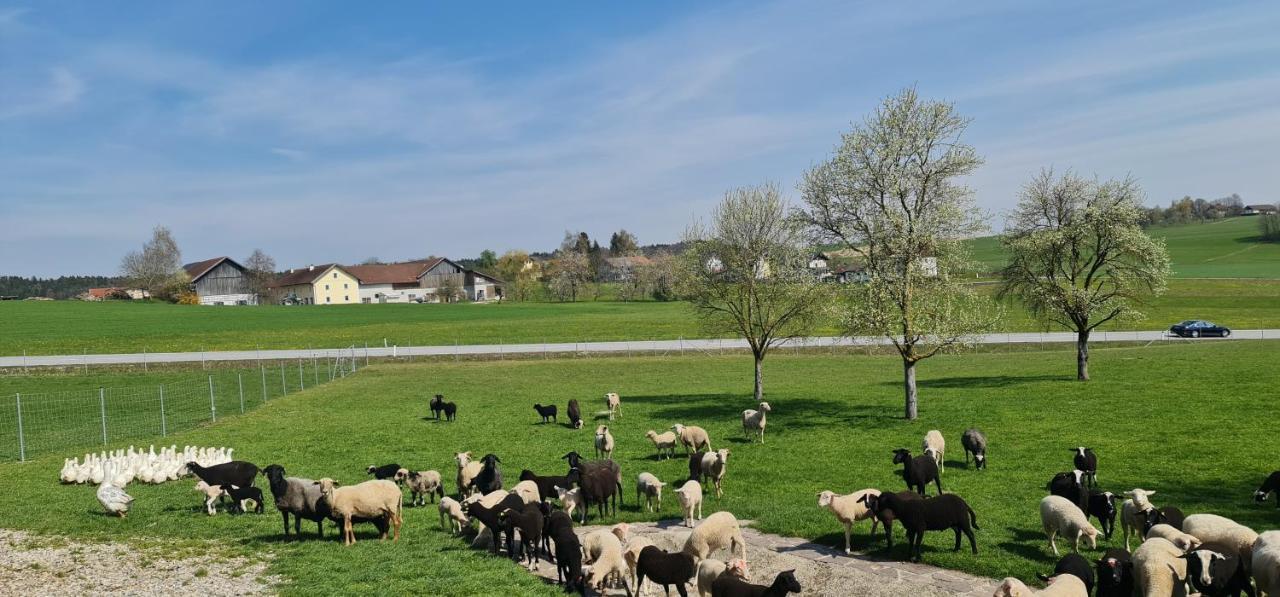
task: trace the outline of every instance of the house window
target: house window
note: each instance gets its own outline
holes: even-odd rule
[[[329,290],[330,288],[330,287],[327,283],[325,286],[325,290]]]
[[[362,298],[361,301],[364,304],[369,304],[371,303],[371,299],[366,297],[367,298]]]
[[[326,296],[325,298],[325,302],[328,303],[332,302],[331,301],[331,297]]]
[[[344,296],[344,302],[349,302],[349,296],[345,295]]]
[[[343,284],[344,289],[348,289],[348,284],[346,283]]]
[[[337,279],[338,276],[336,272],[333,273],[333,278],[336,279]]]

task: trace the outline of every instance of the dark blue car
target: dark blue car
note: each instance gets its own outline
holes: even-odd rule
[[[1228,328],[1217,325],[1211,322],[1200,320],[1186,320],[1172,326],[1169,331],[1176,336],[1187,338],[1212,337],[1229,337],[1231,332]]]

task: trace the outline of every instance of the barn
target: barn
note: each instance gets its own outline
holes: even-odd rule
[[[257,296],[253,292],[245,268],[230,258],[224,256],[188,264],[182,266],[189,276],[192,290],[199,298],[200,305],[257,305]]]

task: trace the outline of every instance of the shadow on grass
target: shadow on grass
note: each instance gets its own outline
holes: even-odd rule
[[[850,426],[879,426],[887,422],[902,420],[888,413],[882,406],[871,404],[850,404],[845,402],[812,398],[770,400],[774,410],[787,412],[787,429],[824,428],[842,424]],[[742,411],[753,406],[754,402],[733,394],[663,394],[630,396],[628,401],[652,405],[651,417],[695,425],[697,421],[736,419],[740,418]],[[730,442],[742,444],[750,443],[743,436],[727,438]]]
[[[1019,376],[1005,376],[963,376],[928,379],[922,379],[917,382],[919,387],[923,389],[1003,388],[1022,384],[1051,381],[1067,381],[1075,379],[1067,375],[1041,375]],[[903,382],[898,381],[886,381],[880,383],[880,386],[900,388]]]

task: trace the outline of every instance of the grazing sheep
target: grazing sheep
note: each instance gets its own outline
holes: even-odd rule
[[[709,452],[711,448],[708,434],[703,428],[696,426],[686,426],[682,424],[675,424],[670,429],[676,433],[680,442],[686,450],[686,454],[698,451],[704,446]]]
[[[1123,501],[1120,515],[1122,531],[1124,537],[1126,550],[1131,549],[1129,537],[1131,533],[1138,535],[1138,539],[1142,538],[1140,531],[1145,527],[1145,512],[1154,508],[1149,500],[1150,496],[1155,495],[1156,491],[1150,491],[1137,488],[1123,493],[1130,498]]]
[[[1052,577],[1064,574],[1070,574],[1081,580],[1086,590],[1083,594],[1086,597],[1092,593],[1094,585],[1094,571],[1089,561],[1079,554],[1074,553],[1066,555],[1059,559],[1052,575],[1036,574],[1041,581],[1052,583]]]
[[[575,399],[570,399],[568,403],[566,411],[572,427],[575,429],[580,429],[583,424],[580,407],[578,401]]]
[[[891,493],[883,493],[877,497],[863,496],[868,503],[874,501],[878,512],[884,510],[892,510],[896,519],[900,521],[906,532],[909,545],[909,554],[914,561],[920,561],[922,552],[922,542],[925,531],[952,529],[955,533],[955,552],[960,549],[962,533],[968,537],[973,554],[977,554],[976,539],[972,531],[980,528],[976,522],[976,515],[970,506],[961,498],[953,494],[944,494],[936,497],[917,500],[911,499],[904,500]]]
[[[895,449],[894,453],[893,464],[903,464],[902,475],[909,489],[915,489],[920,495],[924,497],[927,484],[931,481],[936,483],[939,495],[943,493],[936,461],[932,457],[925,455],[913,458],[908,449]]]
[[[882,494],[878,490],[875,494],[868,493],[858,498],[857,502],[864,504],[871,513],[875,520],[883,526],[888,550],[893,548],[892,524],[896,517],[894,510],[879,508],[879,499]],[[913,491],[894,492],[897,500],[919,500],[924,498]]]
[[[742,535],[740,526],[735,516],[728,512],[723,511],[714,513],[695,526],[683,548],[684,552],[691,555],[697,560],[705,559],[720,549],[727,548],[740,559],[746,562],[746,542]]]
[[[717,451],[704,453],[701,457],[699,468],[702,478],[711,480],[716,490],[716,494],[717,498],[722,497],[722,482],[726,471],[727,459],[730,454],[730,449],[722,449]]]
[[[1185,557],[1186,563],[1187,580],[1191,588],[1200,593],[1201,597],[1238,597],[1243,591],[1252,597],[1253,591],[1246,568],[1240,556],[1227,549],[1219,551],[1215,544],[1208,544],[1187,553]]]
[[[702,507],[703,495],[701,484],[695,480],[690,480],[675,490],[681,504],[684,526],[693,528],[694,524],[693,520],[702,520]]]
[[[1153,538],[1142,543],[1132,555],[1134,579],[1138,594],[1144,597],[1154,597],[1185,596],[1186,560],[1182,558],[1183,552],[1170,542],[1161,538]]]
[[[1247,527],[1227,518],[1211,514],[1195,514],[1186,517],[1183,526],[1183,531],[1197,538],[1203,543],[1211,543],[1219,545],[1221,549],[1228,549],[1239,555],[1242,561],[1251,563],[1244,566],[1248,569],[1251,564],[1253,544],[1258,540],[1258,533]]]
[[[1126,550],[1115,548],[1106,551],[1103,557],[1096,562],[1097,577],[1096,583],[1097,591],[1095,597],[1132,597],[1134,584],[1133,566],[1130,553]]]
[[[609,392],[604,396],[608,413],[609,420],[613,420],[617,416],[620,420],[621,416],[620,399],[618,394],[614,392]]]
[[[852,554],[850,541],[853,524],[858,521],[871,518],[872,522],[871,535],[875,535],[878,520],[867,506],[865,500],[861,501],[864,496],[869,495],[879,496],[881,492],[876,489],[864,489],[845,495],[838,495],[830,491],[823,491],[817,494],[817,507],[829,509],[841,523],[844,527],[845,549],[846,554]]]
[[[698,563],[696,574],[696,587],[700,597],[707,597],[712,595],[714,581],[724,574],[730,574],[744,580],[749,580],[748,567],[744,561],[735,559],[727,563],[723,561],[714,559],[704,559]]]
[[[252,487],[259,470],[257,466],[245,461],[232,461],[207,467],[203,467],[196,462],[192,461],[185,464],[186,470],[211,486],[232,485],[239,487]]]
[[[985,469],[987,465],[986,459],[987,439],[985,435],[979,430],[975,428],[971,428],[964,431],[961,438],[961,442],[965,453],[966,463],[968,467],[970,454],[973,454],[975,465],[975,469]]]
[[[644,508],[648,512],[655,511],[654,503],[656,500],[656,511],[661,511],[662,488],[667,484],[662,482],[654,475],[648,472],[643,472],[638,475],[636,484],[637,502],[639,503],[643,499]]]
[[[512,488],[511,493],[518,495],[526,505],[535,504],[541,502],[541,494],[536,483],[528,480],[522,480]]]
[[[211,486],[204,481],[198,481],[194,488],[194,491],[202,493],[206,496],[205,503],[206,510],[208,515],[212,516],[216,514],[216,509],[214,502],[224,494],[221,486]],[[286,518],[285,528],[286,536],[288,527]]]
[[[607,529],[598,530],[586,535],[582,542],[583,562],[592,564],[590,575],[585,583],[598,592],[602,592],[606,585],[621,584],[626,588],[629,573],[622,547],[622,542],[628,534],[629,528],[624,522]]]
[[[665,592],[669,595],[670,586],[675,585],[678,594],[682,597],[688,597],[684,585],[695,577],[697,562],[694,556],[684,552],[669,553],[651,544],[641,549],[636,568],[636,592],[642,594],[643,581],[647,578],[663,586]]]
[[[582,491],[580,487],[576,487],[571,489],[567,489],[555,485],[554,489],[564,511],[568,515],[572,517],[573,511],[580,508],[582,512],[582,516],[584,523],[586,518],[585,509],[586,511],[585,503],[582,496]]]
[[[599,425],[596,431],[595,438],[595,442],[596,457],[599,458],[611,459],[615,444],[613,436],[606,425]]]
[[[1086,500],[1087,507],[1085,511],[1086,515],[1097,518],[1105,539],[1109,540],[1114,530],[1117,509],[1115,503],[1122,498],[1111,492],[1105,492],[1095,489],[1091,489]]]
[[[393,463],[380,466],[369,465],[366,470],[368,475],[373,475],[375,479],[381,480],[386,479],[393,479],[398,483],[403,480],[397,474],[400,470],[405,470],[398,464]]]
[[[513,559],[519,560],[522,556],[528,564],[530,570],[536,570],[538,566],[538,546],[541,541],[544,520],[541,512],[537,507],[520,510],[508,508],[499,514],[499,520],[509,537],[513,537],[518,529],[520,537],[519,551],[508,550]]]
[[[766,417],[767,413],[771,412],[771,406],[766,402],[761,401],[758,405],[758,410],[750,409],[742,411],[742,423],[744,434],[749,440],[753,435],[758,434],[760,442],[764,444],[764,433],[766,425]]]
[[[1178,530],[1170,525],[1164,524],[1156,524],[1149,530],[1145,536],[1146,540],[1155,537],[1159,537],[1167,540],[1184,552],[1188,552],[1199,547],[1203,542],[1196,537]]]
[[[565,592],[572,592],[575,588],[584,596],[586,583],[582,570],[582,547],[576,535],[571,528],[560,530],[550,537],[555,543],[555,560],[557,568],[557,582],[563,584]]]
[[[245,501],[253,501],[255,504],[254,512],[260,514],[264,512],[264,501],[261,489],[254,487],[237,487],[233,485],[223,485],[222,490],[224,495],[232,499],[232,505],[229,510],[231,513],[245,513]]]
[[[931,454],[937,465],[940,473],[945,471],[944,457],[945,449],[945,439],[939,430],[931,430],[926,433],[922,442],[922,452],[926,454]]]
[[[442,529],[448,525],[452,534],[461,534],[463,527],[469,525],[469,519],[463,511],[461,504],[456,500],[450,497],[441,497],[438,505],[438,509],[440,516],[440,525]]]
[[[538,413],[541,418],[541,423],[545,424],[551,421],[558,422],[557,413],[557,407],[554,405],[550,405],[544,406],[539,403],[535,403],[533,407]]]
[[[476,491],[473,482],[476,476],[478,476],[483,467],[482,463],[477,461],[473,461],[471,451],[455,453],[455,460],[458,468],[457,477],[458,497],[465,497]]]
[[[1083,471],[1085,483],[1092,487],[1096,487],[1097,458],[1092,449],[1082,446],[1070,450],[1075,454],[1073,462],[1076,469]]]
[[[1150,528],[1158,524],[1166,524],[1175,528],[1181,530],[1185,520],[1185,516],[1179,508],[1171,506],[1154,508],[1144,512],[1144,524],[1143,528],[1144,534],[1150,531]]]
[[[427,495],[431,496],[431,500],[434,504],[437,495],[443,498],[444,492],[441,474],[433,469],[425,471],[411,471],[407,473],[405,482],[411,492],[411,506],[425,505]]]
[[[1087,508],[1088,492],[1083,483],[1084,473],[1078,469],[1068,472],[1058,472],[1046,486],[1051,495],[1063,497],[1083,510]]]
[[[629,586],[634,587],[637,594],[639,594],[637,570],[640,552],[647,547],[654,545],[653,541],[646,537],[641,536],[630,539],[625,545],[623,555],[629,571],[628,578]]]
[[[659,434],[653,430],[649,430],[645,435],[654,445],[657,452],[657,460],[663,459],[664,455],[668,458],[674,458],[675,447],[677,442],[677,435],[673,432],[669,431]]]
[[[380,518],[394,528],[393,542],[397,542],[402,518],[402,494],[399,488],[392,482],[384,480],[367,481],[350,487],[340,487],[333,479],[323,478],[316,482],[331,510],[331,518],[342,521],[343,529],[343,541],[346,546],[352,545],[356,542],[352,524],[354,518]],[[386,527],[381,527],[381,540],[387,539]]]
[[[519,477],[519,481],[531,481],[536,484],[539,496],[544,500],[549,500],[556,496],[556,486],[565,487],[571,487],[567,476],[544,476],[538,475],[527,469],[523,469]]]
[[[1276,471],[1271,473],[1259,488],[1255,491],[1254,496],[1255,501],[1259,503],[1264,503],[1270,494],[1277,493],[1276,507],[1280,509],[1280,471]]]
[[[1065,498],[1051,495],[1042,499],[1040,503],[1040,514],[1043,528],[1055,557],[1060,554],[1056,546],[1056,538],[1060,533],[1064,538],[1073,539],[1073,551],[1078,554],[1080,537],[1087,537],[1091,548],[1096,550],[1096,539],[1099,531],[1089,523],[1084,513],[1074,504]]]
[[[491,453],[485,455],[481,460],[481,470],[475,477],[472,483],[474,489],[483,493],[489,493],[501,489],[503,485],[503,479],[500,471],[497,465],[502,461],[495,455]]]
[[[289,535],[289,514],[294,516],[294,533],[300,536],[301,520],[306,519],[317,523],[317,532],[319,537],[323,538],[323,521],[328,518],[329,510],[328,504],[324,502],[319,488],[314,480],[295,477],[286,477],[285,469],[276,463],[262,469],[262,474],[267,477],[270,490],[274,498],[276,507],[282,516],[285,536]]]
[[[794,570],[785,570],[777,574],[770,585],[753,585],[736,576],[727,574],[721,575],[712,585],[712,596],[717,597],[782,597],[790,593],[800,593],[803,589],[794,575]]]
[[[1280,531],[1273,530],[1261,533],[1252,547],[1251,570],[1260,596],[1269,597],[1280,597]]]
[[[616,547],[618,552],[622,554],[622,545],[629,535],[629,525],[625,523],[618,523],[606,529],[600,529],[587,534],[583,539],[584,563],[589,564],[595,561],[604,553]]]
[[[1011,577],[1006,577],[993,593],[993,597],[1028,597],[1032,596],[1049,597],[1089,597],[1083,580],[1072,574],[1060,574],[1047,579],[1048,585],[1045,589],[1038,591],[1033,591],[1018,579]]]

